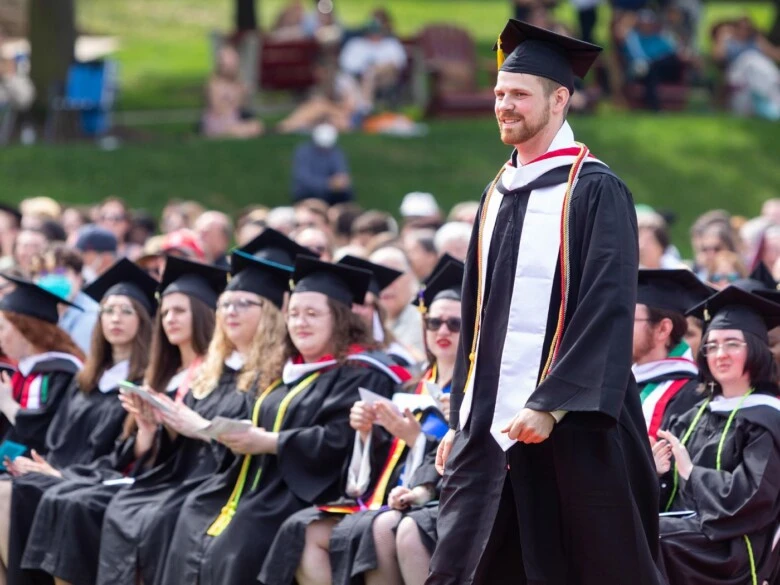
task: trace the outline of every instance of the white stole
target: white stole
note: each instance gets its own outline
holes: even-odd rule
[[[561,243],[561,216],[567,184],[561,184],[531,191],[522,229],[505,341],[500,363],[499,378],[491,434],[505,452],[516,442],[501,432],[522,409],[536,388],[541,362],[547,328],[549,308]],[[543,159],[523,166],[515,167],[508,163],[501,179],[504,188],[511,191],[522,188],[553,169],[570,166],[576,159],[575,155],[566,154]],[[489,249],[503,195],[495,189],[486,210],[483,233],[480,281],[481,290],[485,290]],[[482,322],[477,337],[477,353],[473,367],[474,375],[467,381],[459,419],[461,429],[467,422],[474,397],[474,385],[479,357],[480,338],[483,329],[491,325]],[[548,152],[568,148],[580,148],[573,140],[573,132],[566,121],[556,136]],[[591,158],[584,162],[599,163],[596,159]]]

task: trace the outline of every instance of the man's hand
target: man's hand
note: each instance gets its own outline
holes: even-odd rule
[[[444,469],[452,448],[455,434],[454,430],[450,428],[444,436],[439,444],[436,455],[435,468],[440,475],[444,475]]]
[[[548,412],[542,412],[523,408],[501,432],[507,433],[509,438],[527,444],[540,443],[546,440],[549,436],[556,422],[554,417]]]
[[[329,180],[329,188],[333,191],[342,191],[347,189],[350,185],[350,176],[346,173],[335,173]]]

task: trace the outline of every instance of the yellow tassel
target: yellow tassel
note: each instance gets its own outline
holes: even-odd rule
[[[232,503],[222,508],[220,514],[207,531],[207,535],[214,537],[219,536],[227,528],[235,514],[236,508]]]
[[[500,69],[504,62],[506,57],[503,51],[502,46],[502,41],[499,35],[497,42],[497,68]]]

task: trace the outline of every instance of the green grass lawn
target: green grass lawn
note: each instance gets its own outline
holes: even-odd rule
[[[202,102],[202,85],[211,65],[209,35],[212,30],[227,31],[231,27],[233,0],[77,0],[77,18],[81,30],[91,33],[117,35],[121,43],[119,54],[121,86],[118,108],[126,110],[199,107]],[[453,23],[469,30],[476,40],[481,54],[488,58],[491,47],[510,12],[509,0],[395,0],[388,2],[365,0],[336,0],[339,17],[346,26],[357,27],[364,23],[374,7],[383,4],[389,7],[394,17],[399,35],[412,35],[428,23],[441,22]],[[711,3],[705,6],[702,33],[703,42],[711,23],[722,18],[748,13],[764,26],[770,22],[773,7],[768,3],[752,2]],[[284,0],[257,0],[261,15],[261,22],[267,27],[273,21]],[[561,0],[556,16],[573,26],[576,18],[569,2]],[[597,35],[605,42],[607,37],[608,8],[604,5]]]
[[[157,213],[170,197],[193,198],[231,213],[248,204],[280,205],[288,201],[291,153],[301,137],[270,136],[250,142],[212,142],[199,139],[163,138],[154,142],[128,145],[113,151],[101,151],[86,143],[63,146],[14,147],[3,150],[0,159],[0,201],[14,201],[34,195],[49,195],[64,203],[91,203],[112,194],[127,198],[134,205]],[[687,229],[697,214],[719,206],[738,214],[756,215],[764,198],[777,196],[780,183],[780,144],[777,139],[777,124],[715,116],[622,114],[616,113],[607,116],[572,119],[576,135],[626,180],[637,201],[678,212],[680,218],[674,230],[675,239],[685,247]],[[489,119],[431,123],[429,135],[416,139],[355,135],[343,136],[341,142],[349,158],[360,203],[396,212],[404,193],[415,190],[431,191],[447,209],[456,202],[478,198],[509,152],[498,140],[494,122]]]

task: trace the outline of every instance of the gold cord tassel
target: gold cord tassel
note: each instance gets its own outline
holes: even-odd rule
[[[207,535],[213,537],[218,536],[227,528],[236,512],[236,506],[234,502],[230,502],[229,504],[223,507],[219,515],[207,531]]]
[[[497,42],[497,68],[500,69],[504,62],[506,57],[502,48],[502,41],[499,35]]]

